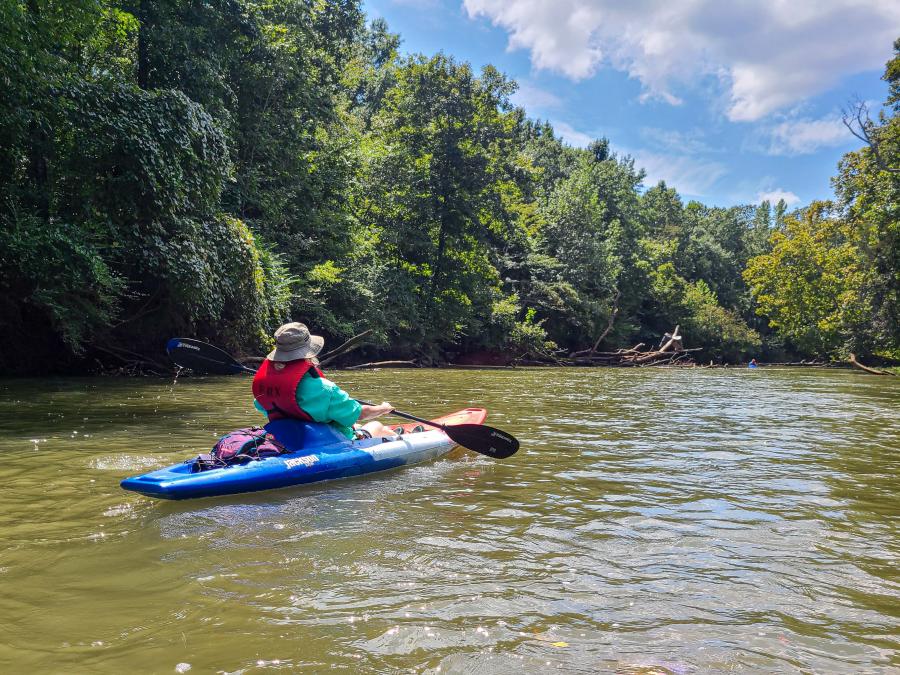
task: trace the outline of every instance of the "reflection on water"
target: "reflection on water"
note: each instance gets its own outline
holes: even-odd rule
[[[350,481],[221,499],[178,503],[152,501],[117,488],[123,476],[176,462],[206,448],[223,432],[259,420],[250,403],[248,379],[111,380],[7,381],[0,384],[0,538],[1,669],[6,672],[246,672],[341,669],[363,672],[519,673],[548,671],[688,674],[702,672],[886,672],[900,668],[900,540],[897,535],[900,512],[900,389],[891,378],[812,370],[577,370],[337,372],[335,379],[354,393],[425,415],[478,404],[490,408],[489,423],[515,433],[523,443],[518,455],[500,463],[459,450],[439,461]]]

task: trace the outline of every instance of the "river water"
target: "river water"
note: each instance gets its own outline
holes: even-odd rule
[[[489,423],[518,435],[523,449],[501,463],[459,449],[438,461],[356,479],[229,498],[164,503],[120,490],[120,479],[206,451],[222,432],[260,420],[250,403],[248,378],[118,379],[5,380],[0,385],[0,671],[69,673],[282,672],[572,673],[685,674],[714,672],[897,673],[900,666],[900,383],[893,379],[833,370],[665,370],[648,368],[491,371],[419,370],[333,373],[334,380],[361,398],[390,401],[400,409],[429,416],[476,404],[489,408]]]

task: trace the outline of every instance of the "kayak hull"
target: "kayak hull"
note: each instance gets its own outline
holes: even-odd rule
[[[237,494],[353,477],[435,459],[449,452],[456,444],[442,431],[437,429],[411,433],[416,423],[403,425],[405,433],[399,436],[349,441],[329,426],[292,420],[277,420],[266,425],[266,429],[288,448],[288,453],[243,464],[196,472],[192,460],[122,480],[121,488],[151,497],[176,500]],[[484,409],[470,408],[433,420],[445,424],[482,423],[487,414]]]

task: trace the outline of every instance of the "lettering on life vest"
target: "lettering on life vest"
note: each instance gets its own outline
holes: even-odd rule
[[[270,420],[288,417],[312,422],[312,418],[302,409],[298,405],[296,399],[296,393],[302,379],[308,372],[317,377],[322,376],[321,372],[309,360],[300,359],[286,364],[280,371],[274,366],[274,362],[267,360],[263,362],[253,379],[253,394],[259,404],[267,413]]]
[[[302,457],[285,460],[286,468],[294,468],[298,466],[304,466],[309,467],[319,462],[319,458],[314,455],[301,456]]]

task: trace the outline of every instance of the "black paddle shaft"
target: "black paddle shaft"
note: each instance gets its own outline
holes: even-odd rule
[[[445,425],[433,422],[429,420],[395,410],[392,410],[390,414],[403,418],[422,423],[434,427],[445,429]],[[356,399],[359,404],[375,407],[376,404],[357,399]]]

